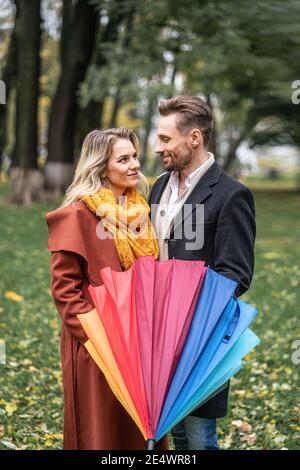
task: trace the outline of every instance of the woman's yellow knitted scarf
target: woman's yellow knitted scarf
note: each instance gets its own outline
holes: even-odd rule
[[[149,218],[150,209],[145,199],[134,189],[128,188],[125,192],[120,204],[117,203],[113,192],[107,188],[103,187],[100,190],[91,195],[82,198],[88,208],[100,217],[105,231],[109,231],[113,236],[121,265],[124,269],[128,269],[138,257],[143,256],[151,255],[158,259],[158,245],[153,227]]]

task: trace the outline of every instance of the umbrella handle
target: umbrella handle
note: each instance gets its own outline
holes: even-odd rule
[[[147,442],[147,450],[153,450],[155,449],[156,441],[155,439],[148,439]]]
[[[228,343],[233,335],[238,323],[240,315],[240,308],[237,300],[237,306],[232,320],[229,326],[228,330],[225,335],[223,339],[224,344],[225,343]]]

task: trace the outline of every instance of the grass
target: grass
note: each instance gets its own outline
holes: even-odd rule
[[[54,208],[55,204],[34,204],[29,207],[7,206],[2,197],[9,188],[4,183],[0,187],[0,211],[1,233],[0,259],[1,263],[0,298],[0,338],[6,343],[6,364],[0,366],[0,449],[14,448],[21,449],[60,449],[62,445],[63,405],[59,347],[59,319],[50,294],[49,255],[47,251],[47,228],[44,217],[46,212]],[[300,233],[299,218],[300,194],[258,193],[256,198],[258,230],[256,248],[256,268],[252,288],[243,298],[259,308],[259,315],[252,328],[260,336],[262,343],[246,360],[244,369],[232,380],[231,387],[229,415],[219,422],[218,428],[221,446],[225,449],[299,449],[300,428],[299,379],[299,365],[292,364],[293,342],[300,339],[298,297],[300,278]]]
[[[300,251],[300,230],[299,217],[300,193],[256,193],[257,223],[256,261],[254,280],[250,290],[242,298],[259,308],[259,314],[252,327],[262,342],[246,361],[245,367],[232,381],[230,404],[230,412],[224,420],[220,420],[219,432],[223,448],[283,449],[299,449],[300,427],[299,373],[300,365],[294,364],[293,357],[298,356],[293,349],[293,342],[300,340],[299,317]],[[250,446],[251,441],[256,441]]]
[[[286,191],[294,191],[299,190],[299,169],[295,169],[295,173],[281,174],[278,179],[271,179],[263,175],[251,175],[243,178],[240,180],[254,191],[258,192],[263,191],[279,192]]]

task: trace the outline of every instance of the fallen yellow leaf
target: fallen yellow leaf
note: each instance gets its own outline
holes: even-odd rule
[[[54,330],[58,329],[58,322],[56,318],[55,319],[51,319],[49,323],[50,323],[50,327]]]
[[[11,416],[17,409],[18,408],[16,403],[14,402],[10,402],[5,404],[5,409],[8,416]]]
[[[50,440],[53,439],[51,440],[59,439],[63,439],[63,434],[61,433],[57,433],[55,434],[46,434],[45,436],[46,440]]]
[[[13,291],[7,291],[5,294],[5,298],[6,298],[13,301],[20,302],[24,300],[24,297],[20,295]]]
[[[280,258],[283,256],[280,253],[276,252],[265,252],[267,253],[263,253],[261,256],[266,259],[275,259]]]

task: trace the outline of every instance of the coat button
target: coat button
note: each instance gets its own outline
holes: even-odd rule
[[[166,214],[165,210],[161,210],[160,213],[161,216],[165,216]]]

